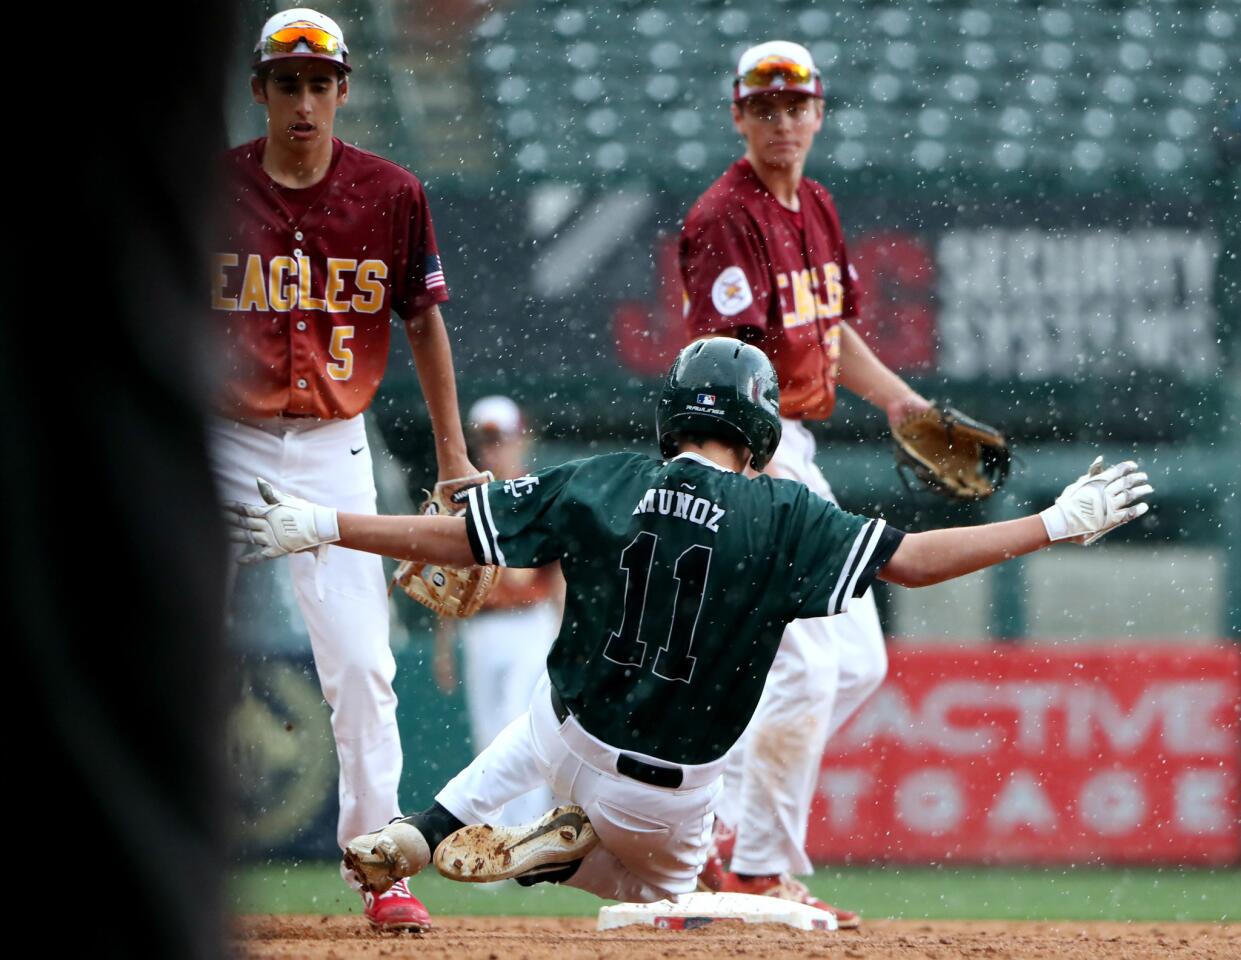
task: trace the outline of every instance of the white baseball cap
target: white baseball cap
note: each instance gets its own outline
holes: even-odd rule
[[[334,63],[346,72],[351,70],[348,61],[348,51],[341,27],[331,18],[310,8],[295,8],[277,13],[268,19],[262,29],[254,50],[253,68],[276,60],[297,57],[323,60]]]
[[[734,103],[756,94],[781,91],[806,93],[819,98],[823,98],[823,86],[821,76],[808,49],[797,43],[786,41],[769,41],[749,48],[741,55],[734,80]]]
[[[468,424],[471,429],[496,433],[508,436],[520,435],[524,429],[524,420],[517,405],[507,397],[495,395],[482,398],[473,404],[469,411],[467,418]]]

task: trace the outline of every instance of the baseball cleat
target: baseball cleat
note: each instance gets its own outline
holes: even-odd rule
[[[380,932],[425,932],[431,929],[430,916],[425,906],[409,890],[405,879],[395,881],[382,895],[364,891],[362,895],[365,906],[364,915],[373,927]]]
[[[834,914],[840,929],[856,929],[860,927],[860,918],[857,913],[837,908],[813,896],[806,885],[789,874],[746,877],[730,872],[725,874],[722,889],[718,892],[741,893],[774,897],[804,904]]]
[[[382,896],[399,881],[418,872],[431,861],[431,853],[422,832],[406,820],[396,820],[380,830],[354,838],[346,845],[343,855],[344,864],[361,885],[363,891]]]
[[[585,856],[598,842],[598,838],[583,809],[575,804],[554,809],[535,822],[517,827],[495,827],[488,825],[471,825],[458,830],[446,838],[435,851],[435,866],[443,876],[458,881],[480,883],[512,878],[547,865],[568,864]]]

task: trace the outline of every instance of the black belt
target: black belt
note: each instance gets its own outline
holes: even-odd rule
[[[622,752],[617,756],[616,769],[619,774],[646,784],[664,788],[677,789],[683,784],[683,770],[678,767],[667,767],[651,764],[631,754]],[[551,705],[558,722],[563,724],[571,714],[555,687],[551,685],[550,692]]]

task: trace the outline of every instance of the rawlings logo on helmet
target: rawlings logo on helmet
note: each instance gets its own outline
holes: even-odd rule
[[[778,384],[770,360],[757,348],[730,337],[717,337],[694,342],[683,349],[672,366],[660,397],[657,413],[657,428],[661,453],[666,457],[673,457],[679,449],[678,438],[682,434],[714,437],[749,448],[753,467],[760,470],[770,461],[781,436]]]

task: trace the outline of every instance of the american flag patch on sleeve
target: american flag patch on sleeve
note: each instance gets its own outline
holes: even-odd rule
[[[427,256],[425,262],[425,286],[428,291],[439,288],[445,288],[446,284],[441,262],[439,256],[433,254]]]

